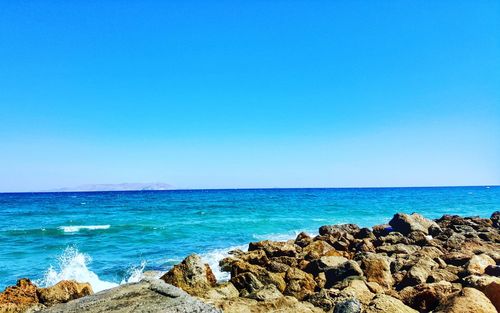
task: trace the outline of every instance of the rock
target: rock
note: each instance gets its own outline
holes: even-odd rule
[[[19,312],[24,312],[30,308],[36,308],[41,307],[37,294],[37,288],[28,278],[18,279],[16,286],[7,287],[0,295],[0,312],[10,312],[14,313]]]
[[[319,228],[319,234],[321,235],[340,234],[350,234],[353,236],[357,235],[357,234],[360,230],[360,229],[357,225],[353,224],[342,224],[338,225],[326,225]]]
[[[286,265],[286,264],[275,261],[270,261],[266,266],[267,269],[272,272],[279,273],[285,272],[288,271],[289,268],[290,270],[290,266]]]
[[[366,308],[365,313],[390,313],[388,312],[395,313],[419,313],[410,307],[406,306],[403,302],[393,297],[383,294],[379,294],[375,296],[375,297]]]
[[[176,265],[164,275],[160,279],[168,283],[180,288],[192,295],[199,296],[204,296],[208,290],[216,285],[216,279],[208,264],[203,263],[200,256],[193,254],[183,260],[180,264]]]
[[[390,267],[390,263],[387,257],[382,255],[372,254],[367,254],[367,256],[361,260],[361,267],[368,282],[375,282],[382,286],[386,288],[390,288],[394,284],[394,280],[391,273]]]
[[[311,243],[303,248],[302,251],[301,255],[306,259],[310,260],[318,258],[326,255],[330,252],[335,252],[335,250],[333,246],[326,242],[321,240],[316,240]]]
[[[500,278],[496,277],[486,276],[468,276],[463,279],[464,286],[472,287],[477,289],[483,292],[488,298],[500,313]]]
[[[402,287],[409,286],[413,286],[425,283],[427,279],[433,270],[437,269],[440,266],[436,262],[431,259],[427,257],[422,257],[424,258],[419,259],[416,264],[412,266],[405,276],[401,284]]]
[[[462,266],[466,264],[471,258],[473,254],[469,252],[448,252],[450,253],[445,253],[441,258],[448,264],[456,266]]]
[[[303,300],[307,296],[313,293],[316,287],[316,283],[312,275],[301,270],[296,268],[290,268],[286,273],[285,280],[287,284],[285,290],[283,294],[293,296],[299,300]]]
[[[291,257],[295,257],[297,254],[296,247],[292,241],[280,242],[265,240],[263,241],[250,243],[249,246],[248,251],[261,250],[265,251],[266,255],[269,257],[287,256]]]
[[[326,280],[325,284],[325,288],[329,288],[335,284],[336,282],[341,281],[350,276],[362,276],[363,272],[357,262],[350,260],[336,266],[332,267],[325,271]]]
[[[398,244],[381,246],[377,247],[376,250],[377,252],[386,253],[390,256],[394,254],[412,254],[419,250],[420,248],[419,246],[413,245],[407,245],[399,243]]]
[[[361,313],[362,309],[362,305],[358,299],[347,299],[337,303],[334,308],[333,313]]]
[[[421,312],[429,312],[435,309],[436,307],[445,302],[448,296],[451,295],[454,290],[452,284],[445,281],[437,283],[425,284],[418,285],[413,287],[407,287],[400,291],[399,295],[400,295],[402,301],[407,305]]]
[[[480,291],[473,288],[467,288],[462,288],[462,291],[451,297],[445,302],[441,305],[434,311],[437,313],[468,313],[472,312],[477,313],[496,313],[497,311],[489,299]]]
[[[483,274],[486,268],[487,267],[491,265],[493,266],[497,264],[495,262],[492,258],[485,254],[480,254],[482,255],[475,255],[469,260],[465,266],[466,268],[467,273],[471,275],[478,275]]]
[[[304,247],[312,243],[313,241],[312,237],[310,237],[307,233],[303,232],[302,232],[297,235],[297,236],[294,243],[299,246],[302,247]]]
[[[484,273],[491,276],[500,277],[500,266],[496,265],[490,265],[485,268]]]
[[[431,226],[435,227],[439,227],[436,222],[425,218],[419,214],[415,213],[410,215],[402,213],[396,213],[393,217],[389,223],[392,227],[394,231],[398,231],[404,235],[408,235],[411,231],[420,231],[426,234],[429,234],[429,229]]]
[[[383,224],[381,225],[376,225],[372,227],[372,231],[374,235],[378,238],[379,237],[388,235],[393,230],[391,226],[387,224]]]
[[[375,240],[376,238],[372,231],[368,228],[361,228],[357,234],[356,233],[355,238],[360,239],[366,239]]]
[[[239,292],[237,288],[230,282],[226,282],[216,286],[208,291],[204,296],[204,298],[215,300],[226,299],[231,299],[235,298],[239,296]]]
[[[220,313],[220,310],[193,297],[182,290],[166,283],[158,279],[145,279],[138,283],[126,284],[110,289],[63,304],[58,304],[42,311],[45,313],[78,313],[82,312],[91,313],[114,312],[145,313],[158,312],[181,313],[197,312],[200,313]]]
[[[500,229],[500,211],[495,211],[491,216],[490,218],[492,222],[493,227]]]
[[[311,261],[306,268],[306,271],[316,276],[320,273],[344,263],[348,261],[348,259],[344,257],[338,256],[324,256],[320,258],[312,261]]]
[[[353,298],[357,299],[362,303],[366,305],[373,299],[374,295],[367,286],[365,282],[359,277],[352,277],[352,279],[347,279],[342,282],[346,282],[347,287],[343,287],[339,294],[341,296],[345,298]]]
[[[65,303],[69,301],[93,294],[93,291],[91,285],[87,283],[79,283],[73,280],[64,280],[51,287],[45,288],[40,288],[36,291],[40,302],[48,306],[60,303]]]
[[[255,265],[240,261],[236,261],[238,262],[233,263],[231,273],[232,279],[240,274],[248,272],[253,274],[257,279],[265,285],[270,284],[274,284],[282,293],[285,289],[286,285],[282,274],[270,272],[261,266]],[[239,289],[236,283],[235,286]]]
[[[427,279],[427,281],[431,283],[443,281],[454,282],[456,282],[459,278],[457,275],[445,269],[436,269],[432,271]]]
[[[271,284],[267,285],[262,288],[251,293],[247,296],[247,298],[254,299],[260,301],[270,301],[283,297],[283,294],[277,289],[275,285]]]
[[[264,287],[264,285],[254,274],[249,272],[244,272],[246,273],[239,274],[231,278],[231,283],[239,290],[245,290],[248,292],[246,293],[251,293],[260,289]]]
[[[230,300],[224,300],[213,303],[215,306],[223,310],[223,312],[230,313],[275,313],[280,312],[284,313],[288,312],[313,313],[325,313],[320,309],[314,307],[311,303],[298,301],[297,298],[285,296],[273,300],[263,301],[259,301],[247,298],[238,298]]]

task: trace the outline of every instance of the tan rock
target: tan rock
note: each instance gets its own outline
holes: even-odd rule
[[[408,271],[401,283],[404,286],[412,286],[422,284],[426,282],[428,278],[432,271],[438,268],[440,266],[436,262],[431,259],[427,257],[423,257],[418,260],[416,264]]]
[[[328,243],[324,241],[320,240],[316,240],[311,243],[303,248],[301,254],[303,257],[309,260],[315,259],[323,256],[328,254],[331,251],[335,251],[335,249]]]
[[[368,282],[375,282],[382,286],[386,288],[390,288],[394,284],[394,280],[391,274],[390,265],[389,259],[383,255],[371,254],[367,254],[366,258],[363,258],[361,262],[361,266]]]
[[[478,255],[475,255],[469,260],[465,266],[467,272],[471,275],[480,275],[484,273],[486,267],[490,265],[496,265],[495,261],[490,257],[486,254],[482,254]]]
[[[437,308],[436,309],[436,313],[480,313],[496,313],[497,311],[489,299],[480,291],[476,289],[472,288],[463,288],[461,292],[451,297],[444,303]]]
[[[192,295],[199,296],[204,296],[208,290],[216,285],[216,279],[208,264],[203,263],[200,256],[193,254],[184,259],[180,264],[174,266],[174,267],[159,279],[180,288]]]
[[[286,273],[285,278],[286,284],[286,288],[283,294],[293,296],[299,300],[302,300],[306,297],[313,293],[317,285],[312,275],[301,270],[296,268],[290,268]]]
[[[295,312],[299,313],[325,313],[321,309],[314,307],[312,304],[305,301],[301,302],[294,297],[284,296],[286,297],[281,297],[274,300],[266,301],[262,301],[246,298],[239,298],[228,300],[224,300],[214,303],[215,306],[221,309],[226,313],[279,313]]]
[[[483,292],[493,304],[500,313],[500,277],[484,276],[468,276],[463,279],[464,285],[475,288]]]
[[[393,228],[394,231],[397,231],[405,235],[409,234],[411,232],[416,231],[420,231],[428,235],[430,227],[435,227],[439,228],[438,224],[431,220],[424,218],[421,214],[414,213],[410,215],[402,213],[396,213],[389,223]]]
[[[428,312],[434,310],[438,306],[446,301],[448,296],[449,296],[453,293],[454,289],[451,283],[444,281],[442,281],[437,283],[423,284],[412,287],[412,286],[405,288],[399,292],[400,297],[403,302],[407,305],[422,312]]]
[[[36,291],[40,302],[48,306],[53,305],[59,303],[65,303],[69,301],[93,294],[93,291],[91,285],[87,283],[79,283],[73,280],[64,280],[51,287],[45,288],[40,288]]]
[[[365,313],[419,313],[410,307],[406,306],[402,301],[390,296],[383,294],[378,294],[369,304],[366,308]]]
[[[257,265],[253,265],[242,261],[238,261],[233,263],[232,267],[231,276],[234,277],[238,276],[239,274],[248,272],[253,274],[257,279],[265,285],[269,284],[273,284],[282,292],[285,290],[286,284],[284,280],[284,274],[270,272],[266,269],[262,267]],[[234,285],[238,288],[238,286]]]
[[[204,296],[204,298],[210,299],[214,300],[229,299],[235,298],[239,296],[239,292],[237,288],[230,282],[228,282],[216,286],[208,291]]]
[[[39,300],[37,294],[37,288],[27,277],[22,279],[18,280],[16,286],[11,286],[6,288],[0,295],[0,312],[9,312],[15,313],[20,312],[24,312],[31,307],[40,307]]]
[[[249,243],[248,251],[260,250],[264,250],[268,257],[288,256],[293,257],[297,256],[297,247],[295,245],[293,240],[285,242],[279,242],[267,240],[262,241]]]
[[[254,299],[260,301],[271,301],[283,297],[283,294],[279,291],[275,285],[271,284],[267,285],[260,289],[253,292],[246,296],[247,298]]]

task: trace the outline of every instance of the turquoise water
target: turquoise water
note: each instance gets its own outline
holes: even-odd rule
[[[35,278],[40,285],[47,285],[69,277],[89,281],[98,291],[125,281],[136,281],[143,270],[166,270],[192,252],[200,253],[214,267],[230,248],[244,245],[251,241],[266,239],[289,239],[301,230],[315,233],[320,225],[340,223],[355,223],[366,226],[387,222],[395,212],[418,212],[433,218],[446,214],[475,215],[489,217],[493,211],[500,210],[500,187],[452,187],[448,188],[397,188],[219,190],[71,193],[0,194],[0,288],[13,284],[21,277]],[[223,273],[216,272],[220,279],[224,278]]]

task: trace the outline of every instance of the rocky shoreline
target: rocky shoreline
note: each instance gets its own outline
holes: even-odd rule
[[[248,251],[232,250],[231,256],[220,261],[221,269],[232,274],[229,282],[218,283],[210,267],[196,255],[191,255],[160,278],[146,277],[139,283],[127,284],[94,294],[89,284],[65,280],[50,288],[39,288],[26,279],[19,280],[16,286],[9,287],[0,294],[0,312],[235,312],[331,312],[335,313],[422,312],[463,312],[492,313],[500,311],[500,211],[486,218],[447,215],[435,220],[429,220],[418,214],[395,214],[388,225],[377,225],[370,228],[361,228],[353,224],[321,226],[318,236],[312,237],[304,233],[299,234],[296,239],[283,242],[263,241],[249,243]]]

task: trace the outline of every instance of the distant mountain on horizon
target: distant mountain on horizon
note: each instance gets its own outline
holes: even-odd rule
[[[87,191],[91,192],[94,191],[141,191],[164,190],[168,190],[173,188],[173,186],[169,184],[163,183],[120,183],[118,184],[87,184],[74,187],[66,187],[49,190],[51,192],[70,192]]]

